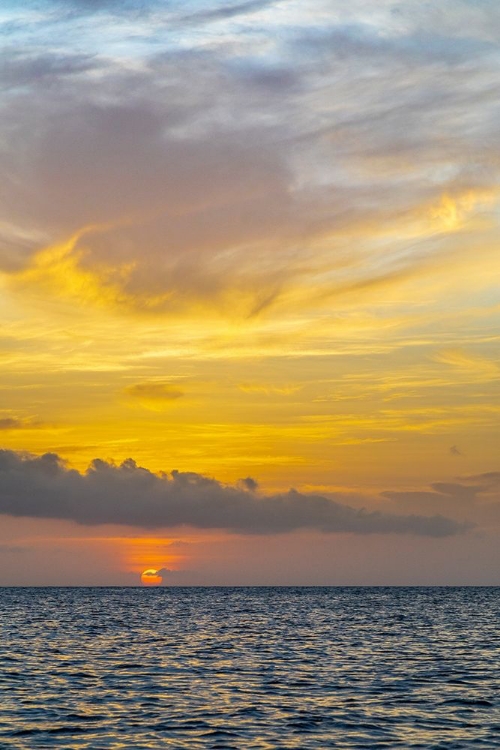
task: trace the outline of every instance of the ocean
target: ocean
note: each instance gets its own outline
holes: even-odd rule
[[[468,749],[500,747],[500,588],[370,587],[285,587],[199,588],[0,588],[0,748],[68,748],[149,750],[159,748],[237,750],[332,748],[383,748]]]

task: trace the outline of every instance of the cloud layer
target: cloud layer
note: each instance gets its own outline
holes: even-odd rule
[[[390,533],[440,537],[450,536],[466,531],[469,525],[441,516],[402,515],[355,508],[319,495],[306,495],[293,490],[283,494],[259,495],[254,492],[256,485],[247,478],[235,488],[195,473],[173,471],[170,475],[153,473],[138,466],[130,458],[118,466],[98,459],[94,460],[84,474],[68,468],[56,454],[45,454],[39,457],[5,450],[0,452],[0,512],[8,515],[71,520],[83,524],[120,524],[150,529],[184,525],[205,529],[222,529],[245,534],[264,534],[288,532],[300,529],[311,529],[329,533],[350,532],[359,534]]]
[[[416,2],[346,3],[340,0],[234,2],[62,3],[47,1],[7,15],[3,73],[2,143],[0,167],[5,176],[0,192],[3,239],[0,266],[11,274],[31,266],[38,252],[71,240],[66,256],[44,255],[27,280],[61,290],[70,259],[74,273],[93,273],[102,300],[156,312],[211,306],[230,314],[256,315],[294,288],[310,287],[309,296],[336,294],[419,268],[432,255],[444,251],[442,235],[487,209],[497,192],[496,100],[491,94],[498,78],[498,58],[492,30],[500,26],[500,16],[492,4],[444,0],[425,10]],[[85,297],[89,284],[73,282],[65,291]]]

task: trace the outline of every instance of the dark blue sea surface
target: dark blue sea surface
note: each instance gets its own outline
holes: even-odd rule
[[[0,748],[87,748],[91,750],[171,748],[186,749],[369,748],[500,748],[500,588],[353,588],[0,588]]]

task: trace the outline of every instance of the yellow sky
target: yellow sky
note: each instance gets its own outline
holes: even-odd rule
[[[466,251],[431,259],[421,268],[342,293],[329,292],[324,279],[298,278],[266,311],[250,318],[237,309],[232,315],[212,302],[203,309],[189,308],[170,314],[136,308],[96,270],[81,270],[72,238],[57,246],[41,249],[19,272],[3,274],[2,419],[6,420],[2,435],[4,447],[36,452],[55,451],[81,469],[96,455],[117,460],[131,456],[154,470],[192,470],[232,482],[249,472],[270,488],[305,487],[380,487],[413,483],[457,471],[457,454],[449,448],[458,445],[466,470],[486,471],[496,460],[497,398],[500,369],[496,329],[499,309],[493,297],[500,255],[487,247],[481,248],[482,258]],[[448,245],[466,242],[454,225],[439,227]],[[422,237],[433,237],[425,216],[419,229]],[[490,229],[482,235],[492,239]]]
[[[496,10],[446,1],[437,36],[433,9],[415,14],[412,1],[382,3],[376,12],[363,2],[274,3],[206,18],[201,2],[189,25],[175,3],[167,9],[151,2],[131,30],[126,8],[65,12],[48,1],[35,12],[13,8],[4,13],[10,36],[0,164],[4,174],[0,219],[0,447],[17,455],[53,453],[82,474],[95,457],[116,465],[129,458],[153,472],[193,472],[235,487],[241,478],[254,477],[265,499],[292,488],[386,511],[382,491],[424,492],[429,485],[495,472],[498,468],[500,395],[499,193],[495,108],[491,90],[499,71],[490,31],[500,20]],[[106,532],[114,570],[140,572],[141,566],[182,568],[191,558],[169,553],[166,540],[200,540],[195,566],[210,555],[218,532],[204,521],[198,528],[137,530],[123,545]],[[481,527],[483,517],[472,508],[463,518]],[[38,537],[19,520],[19,539]],[[79,519],[51,511],[55,524]],[[413,512],[430,513],[424,496],[420,509],[415,495]],[[233,544],[229,523],[220,544]],[[458,31],[467,17],[468,39]],[[448,507],[446,517],[463,517]]]

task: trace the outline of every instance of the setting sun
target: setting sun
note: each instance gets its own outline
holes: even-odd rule
[[[162,584],[163,578],[156,569],[146,569],[141,575],[141,581],[142,585],[147,586],[157,586]]]

